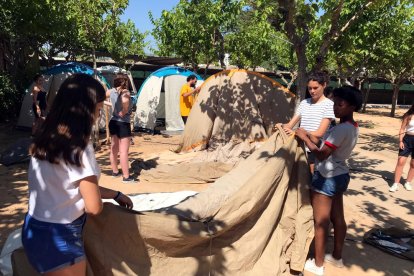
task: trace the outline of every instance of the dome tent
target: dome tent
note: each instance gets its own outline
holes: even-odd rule
[[[102,66],[97,68],[97,70],[113,87],[113,82],[117,74],[126,74],[128,77],[131,87],[131,92],[135,95],[137,91],[130,71],[114,66],[110,65],[105,65],[107,66]]]
[[[50,108],[56,95],[58,90],[63,82],[65,80],[71,75],[78,73],[81,73],[90,75],[94,75],[94,71],[91,67],[81,63],[75,62],[69,62],[55,65],[41,74],[44,76],[44,80],[43,87],[47,94],[47,99],[48,109]],[[33,101],[31,92],[34,85],[34,81],[29,87],[24,97],[19,116],[17,124],[17,127],[26,128],[31,128],[34,120],[34,115],[32,109],[32,105]],[[105,78],[98,74],[98,78],[109,87],[110,87]]]
[[[259,73],[237,69],[222,71],[208,78],[204,83],[188,118],[182,139],[176,151],[181,152],[206,149],[210,152],[217,152],[217,156],[210,154],[214,160],[219,157],[225,161],[233,155],[253,150],[255,143],[266,140],[272,135],[275,124],[288,122],[293,115],[296,103],[296,96],[276,81]]]
[[[147,132],[154,132],[157,119],[164,118],[166,123],[166,131],[180,131],[184,129],[184,124],[181,117],[179,104],[180,92],[182,85],[186,83],[186,78],[191,75],[195,75],[199,81],[198,84],[199,86],[203,80],[200,76],[193,72],[184,68],[178,67],[165,67],[153,72],[144,82],[138,92],[136,108],[136,113],[134,119],[134,126],[135,130]]]

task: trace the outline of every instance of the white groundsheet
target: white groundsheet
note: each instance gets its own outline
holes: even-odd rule
[[[134,204],[134,210],[139,211],[147,211],[159,209],[175,205],[187,198],[196,194],[198,192],[190,191],[179,191],[181,192],[165,193],[156,193],[142,194],[132,195],[131,198]],[[12,267],[11,262],[11,255],[14,250],[18,248],[22,247],[21,236],[21,227],[12,232],[8,237],[2,249],[0,256],[0,272],[5,276],[9,276],[13,275]],[[111,202],[117,204],[112,200],[103,200],[106,202]]]

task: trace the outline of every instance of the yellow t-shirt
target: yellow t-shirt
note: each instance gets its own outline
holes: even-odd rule
[[[181,116],[189,116],[189,114],[194,102],[194,99],[193,95],[188,96],[184,96],[182,95],[191,92],[193,88],[191,88],[188,84],[184,84],[181,89],[180,94],[180,106]]]

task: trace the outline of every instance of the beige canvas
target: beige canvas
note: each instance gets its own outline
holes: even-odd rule
[[[242,154],[248,155],[253,151],[248,149],[249,144],[266,140],[270,135],[274,124],[288,122],[293,115],[295,106],[295,96],[275,81],[259,73],[242,70],[227,70],[214,75],[207,79],[203,85],[189,116],[180,144],[176,151],[182,152],[207,149],[211,152],[220,148],[230,149],[236,152],[236,145],[243,148]],[[226,161],[221,154],[217,154],[218,161]],[[214,155],[211,155],[210,161],[214,161]]]
[[[102,214],[97,217],[89,218],[85,230],[85,245],[90,265],[88,275],[290,275],[292,270],[302,271],[313,232],[312,210],[310,204],[308,186],[310,179],[309,171],[304,152],[293,137],[288,138],[278,131],[258,150],[231,171],[219,179],[206,190],[175,206],[154,212],[133,212],[111,205],[106,205]]]

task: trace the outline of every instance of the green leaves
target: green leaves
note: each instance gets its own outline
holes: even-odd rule
[[[230,0],[215,0],[189,1],[181,0],[177,6],[170,11],[163,11],[160,19],[155,19],[150,15],[151,20],[155,27],[152,33],[158,44],[158,48],[155,52],[160,55],[169,55],[182,57],[185,63],[190,64],[194,67],[199,63],[209,64],[218,60],[222,55],[224,58],[224,35],[232,30],[238,15],[241,11],[242,5],[242,1]]]

